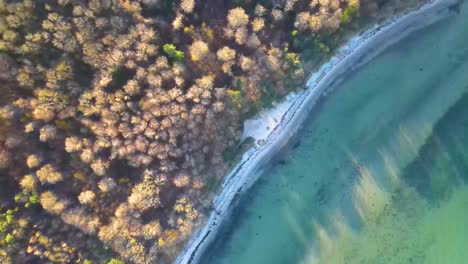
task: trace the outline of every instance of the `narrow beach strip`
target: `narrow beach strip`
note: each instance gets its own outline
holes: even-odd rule
[[[326,94],[350,73],[362,66],[389,47],[415,31],[428,26],[454,13],[455,7],[461,0],[431,0],[416,10],[398,16],[391,19],[382,25],[378,25],[351,39],[332,58],[310,77],[307,83],[307,88],[287,100],[286,111],[276,111],[282,115],[274,118],[280,120],[275,127],[269,127],[266,139],[257,142],[254,147],[249,150],[243,155],[241,160],[226,177],[218,195],[213,202],[213,210],[204,226],[194,233],[177,259],[175,263],[180,264],[193,264],[198,262],[208,247],[214,240],[219,232],[223,221],[227,218],[232,210],[237,198],[257,181],[261,174],[259,170],[273,158],[289,141],[298,131],[314,106],[321,96]],[[258,133],[265,134],[265,130]],[[271,118],[268,114],[265,118]]]

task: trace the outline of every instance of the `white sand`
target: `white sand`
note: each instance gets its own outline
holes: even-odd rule
[[[277,128],[280,123],[282,119],[294,102],[298,94],[292,93],[285,97],[284,101],[277,103],[274,107],[270,109],[266,109],[261,112],[255,117],[244,122],[244,128],[243,135],[241,141],[249,137],[254,138],[257,144],[261,144],[262,141],[267,139],[273,131]]]
[[[184,249],[176,260],[177,264],[197,263],[208,246],[215,238],[220,229],[222,221],[229,215],[238,194],[241,194],[254,184],[260,175],[259,170],[264,165],[269,162],[280,149],[284,147],[300,127],[321,95],[342,80],[346,74],[363,65],[387,48],[413,32],[452,14],[448,7],[454,4],[459,0],[433,0],[416,10],[393,18],[383,25],[379,25],[348,41],[329,62],[322,66],[320,70],[313,74],[307,82],[307,89],[297,94],[291,96],[284,102],[278,104],[276,108],[263,113],[257,118],[245,122],[244,138],[251,136],[256,139],[257,144],[243,155],[239,163],[226,178],[219,193],[212,204],[214,209],[204,227],[194,233]]]

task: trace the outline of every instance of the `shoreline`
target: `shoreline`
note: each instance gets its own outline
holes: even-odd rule
[[[303,122],[308,116],[312,108],[321,96],[325,96],[339,83],[344,80],[347,73],[354,71],[368,62],[385,50],[413,32],[428,26],[446,17],[452,13],[452,7],[460,0],[432,0],[417,9],[390,19],[382,25],[377,25],[349,40],[338,51],[335,55],[316,72],[309,77],[306,89],[294,95],[282,105],[283,111],[270,110],[263,116],[253,121],[252,127],[256,127],[256,131],[247,131],[249,135],[262,135],[257,137],[255,146],[244,153],[240,161],[226,177],[219,192],[213,202],[213,209],[205,225],[200,229],[194,232],[175,262],[179,264],[192,263],[197,263],[203,255],[207,248],[217,236],[224,220],[231,212],[237,197],[252,186],[261,175],[258,171],[267,163],[283,148],[302,126]],[[266,130],[261,126],[256,126],[255,122],[263,122],[272,116],[278,121]]]

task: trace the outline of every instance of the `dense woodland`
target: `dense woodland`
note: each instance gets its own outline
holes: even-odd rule
[[[88,0],[0,0],[0,263],[167,263],[174,259],[192,231],[203,222],[203,216],[210,211],[211,198],[239,147],[242,121],[278,100],[290,91],[301,88],[308,71],[328,57],[349,34],[374,21],[380,21],[418,2],[402,0]]]

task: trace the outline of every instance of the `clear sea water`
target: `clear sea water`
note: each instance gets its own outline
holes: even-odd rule
[[[205,264],[251,264],[338,263],[401,264],[409,263],[448,264],[468,264],[468,5],[464,3],[460,14],[440,22],[405,39],[350,76],[325,100],[315,108],[297,138],[298,146],[285,150],[240,203],[224,232],[210,248],[201,263]]]

